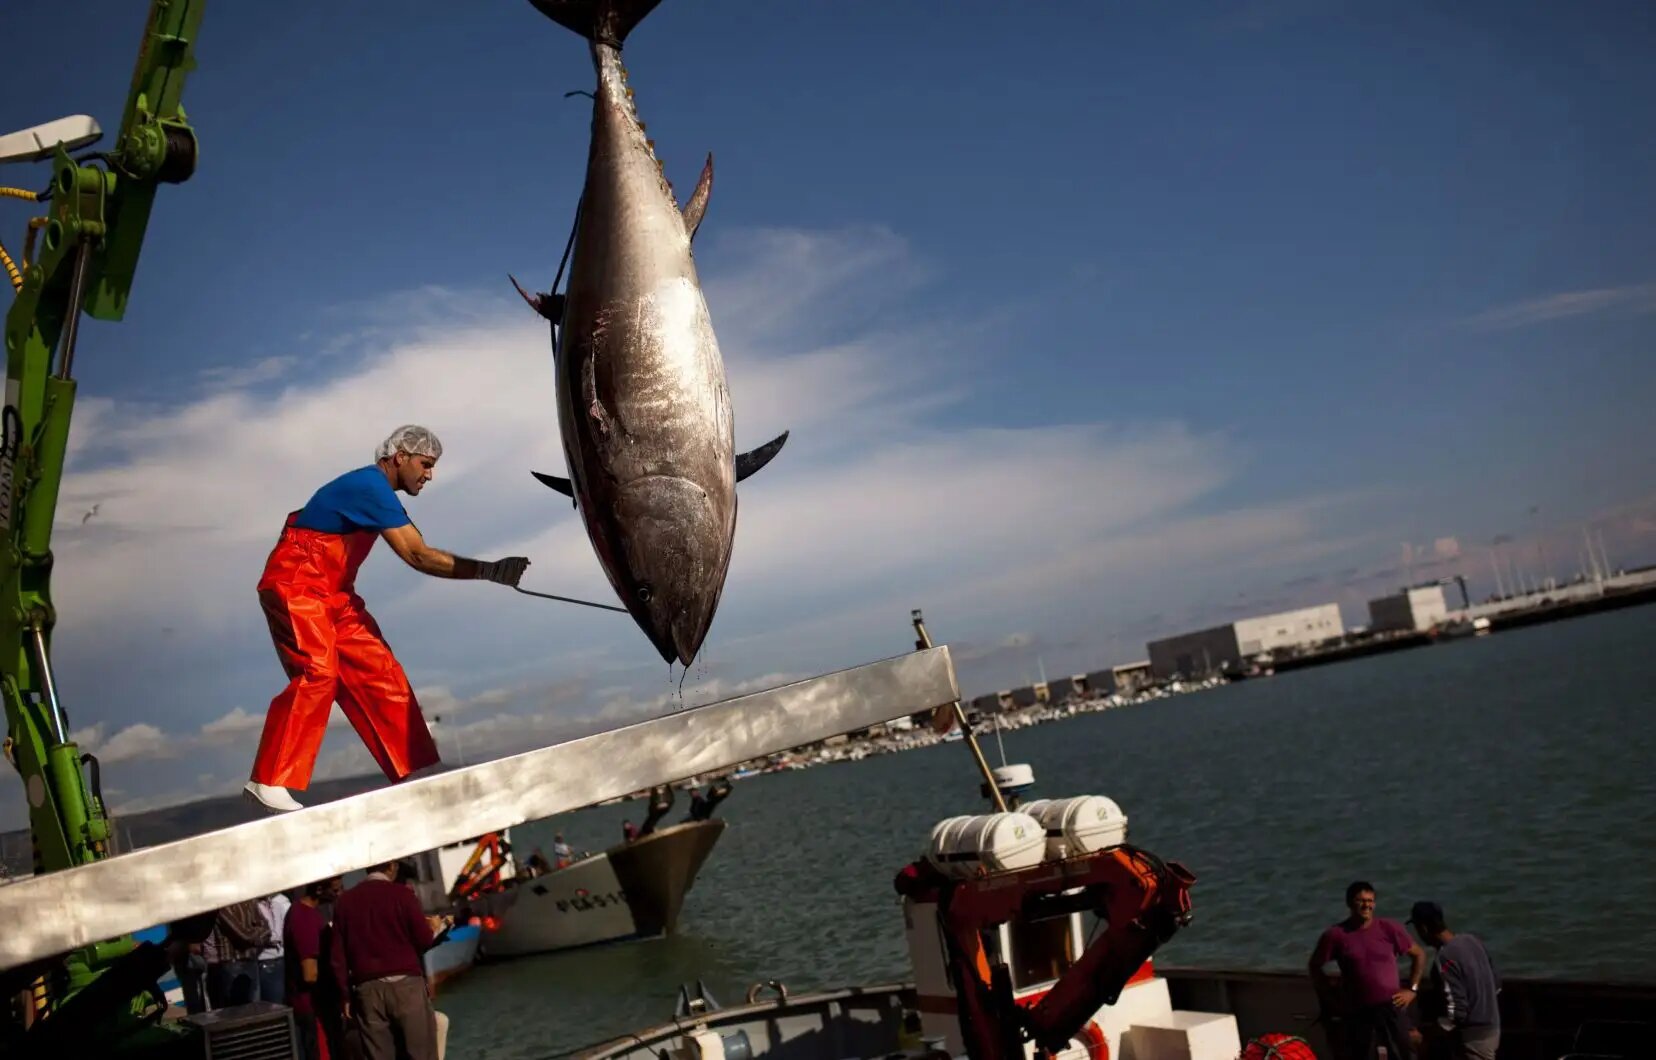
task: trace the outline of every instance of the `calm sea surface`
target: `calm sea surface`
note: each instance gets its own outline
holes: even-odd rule
[[[1007,760],[1034,765],[1038,797],[1102,793],[1122,804],[1134,842],[1193,870],[1195,920],[1157,955],[1167,965],[1300,970],[1321,928],[1343,915],[1342,889],[1358,876],[1376,884],[1381,914],[1402,920],[1416,897],[1443,902],[1453,926],[1484,936],[1501,968],[1513,974],[1656,981],[1656,718],[1656,607],[1644,607],[1254,681],[1006,734]],[[795,990],[907,978],[893,874],[921,852],[933,823],[950,814],[984,811],[967,750],[954,744],[740,782],[718,812],[731,823],[689,896],[677,937],[476,967],[442,989],[437,1006],[451,1017],[450,1056],[522,1059],[551,1054],[667,1018],[679,984],[701,979],[722,1003],[738,1002],[750,983],[776,977]],[[640,805],[586,810],[521,830],[518,849],[549,845],[555,827],[577,848],[607,846]]]

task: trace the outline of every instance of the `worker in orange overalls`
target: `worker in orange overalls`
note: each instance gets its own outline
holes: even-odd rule
[[[287,789],[307,787],[333,702],[337,703],[387,777],[394,783],[438,761],[438,753],[406,676],[353,585],[358,568],[380,537],[412,568],[435,577],[486,580],[515,587],[530,562],[522,556],[487,562],[460,557],[427,545],[394,494],[418,495],[432,475],[443,448],[434,434],[421,426],[400,426],[378,447],[376,463],[347,473],[322,486],[302,509],[290,514],[256,588],[280,659],[290,681],[270,705],[245,796],[273,813],[301,808]]]

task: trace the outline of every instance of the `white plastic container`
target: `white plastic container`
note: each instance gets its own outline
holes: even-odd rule
[[[927,856],[932,865],[951,878],[964,878],[1031,867],[1044,861],[1046,842],[1045,832],[1040,823],[1025,812],[954,817],[946,819],[933,828]]]
[[[1021,811],[1039,821],[1045,836],[1045,857],[1052,859],[1061,859],[1089,854],[1125,843],[1128,822],[1118,805],[1106,797],[1093,795],[1051,800],[1038,800],[1025,805]]]

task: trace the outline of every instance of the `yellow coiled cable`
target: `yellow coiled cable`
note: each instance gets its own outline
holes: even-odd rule
[[[20,290],[23,285],[23,278],[16,264],[4,247],[3,243],[0,243],[0,267],[3,267],[9,278],[14,290]]]

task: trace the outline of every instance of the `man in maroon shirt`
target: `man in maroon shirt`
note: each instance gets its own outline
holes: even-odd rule
[[[1397,921],[1375,917],[1376,894],[1372,884],[1357,880],[1347,888],[1346,901],[1350,916],[1324,931],[1309,961],[1309,971],[1319,997],[1329,996],[1337,987],[1343,1002],[1341,1009],[1346,1060],[1374,1060],[1381,1045],[1386,1047],[1389,1060],[1408,1060],[1411,1054],[1406,1009],[1415,999],[1426,963],[1424,951]],[[1411,958],[1408,988],[1401,986],[1396,959],[1406,952]],[[1339,966],[1340,976],[1335,981],[1323,970],[1331,960]]]
[[[318,1021],[333,1015],[321,973],[324,958],[323,941],[329,925],[320,907],[335,900],[341,888],[340,877],[307,884],[301,896],[289,909],[283,925],[283,944],[285,957],[286,997],[294,1013],[304,1060],[321,1060]]]
[[[364,1060],[436,1060],[436,1024],[421,957],[435,942],[433,919],[441,927],[441,918],[427,919],[412,888],[397,882],[398,862],[373,867],[364,880],[345,892],[335,903],[330,962],[335,979],[345,999],[345,1015],[359,1036]]]

